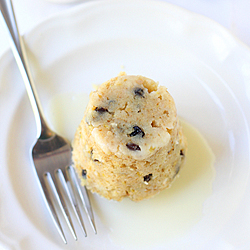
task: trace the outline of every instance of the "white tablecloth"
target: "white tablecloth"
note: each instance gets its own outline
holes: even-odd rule
[[[192,11],[206,16],[216,21],[228,29],[236,36],[250,47],[250,0],[162,0],[182,7]],[[59,2],[68,0],[54,0],[53,2],[42,0],[13,0],[13,4],[15,8],[16,15],[18,22],[21,34],[25,33],[50,16],[71,8],[76,5],[87,1],[89,0],[78,0],[77,2],[64,4]],[[8,41],[6,37],[4,28],[0,24],[0,56],[8,47]]]

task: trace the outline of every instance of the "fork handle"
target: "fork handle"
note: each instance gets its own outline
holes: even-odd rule
[[[55,134],[49,127],[46,122],[44,116],[40,103],[39,99],[36,92],[34,84],[28,64],[27,56],[23,40],[19,32],[12,3],[12,0],[0,0],[0,10],[3,18],[2,19],[9,34],[10,45],[16,61],[21,74],[24,81],[25,85],[28,95],[35,117],[37,128],[37,138],[44,139],[49,138]]]

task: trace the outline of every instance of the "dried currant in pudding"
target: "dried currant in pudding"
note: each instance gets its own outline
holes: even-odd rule
[[[128,149],[130,149],[132,151],[141,151],[141,148],[139,147],[140,146],[134,143],[127,143],[126,145]]]
[[[82,172],[82,177],[86,179],[87,177],[87,170],[83,169]]]
[[[102,114],[103,113],[108,112],[108,109],[106,109],[102,107],[97,107],[96,106],[95,111]]]
[[[149,182],[152,178],[152,174],[149,174],[143,177],[144,181],[145,182]]]
[[[134,89],[134,93],[137,97],[138,96],[145,98],[144,95],[144,90],[141,88],[138,87]]]
[[[138,135],[141,135],[143,138],[145,134],[143,130],[138,126],[135,126],[133,127],[134,131],[128,135],[131,137]]]

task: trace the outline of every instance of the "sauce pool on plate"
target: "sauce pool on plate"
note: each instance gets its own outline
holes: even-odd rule
[[[107,200],[95,194],[91,195],[93,208],[96,214],[107,230],[110,239],[115,245],[125,247],[125,249],[151,249],[155,246],[163,245],[172,240],[175,240],[186,234],[202,218],[203,212],[203,204],[208,197],[212,194],[212,183],[215,176],[214,162],[215,158],[213,153],[203,136],[190,124],[180,119],[184,133],[188,142],[188,150],[186,162],[179,177],[174,182],[170,188],[163,191],[154,197],[140,202],[135,202],[125,199],[120,202],[112,201]],[[77,127],[83,116],[84,111],[88,101],[88,95],[84,93],[83,94],[65,93],[56,95],[51,99],[47,113],[50,122],[54,130],[72,140]],[[71,112],[74,110],[79,110],[83,112]]]

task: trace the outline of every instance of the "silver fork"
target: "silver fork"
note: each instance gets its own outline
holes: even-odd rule
[[[11,0],[0,0],[0,9],[2,18],[9,34],[11,48],[24,81],[35,117],[37,128],[37,141],[33,148],[32,153],[34,164],[41,186],[44,199],[55,226],[59,233],[65,244],[67,243],[62,224],[63,216],[75,240],[77,240],[76,231],[73,224],[73,220],[78,221],[85,236],[86,236],[82,215],[82,208],[84,208],[91,225],[96,234],[96,229],[92,210],[88,195],[86,188],[79,185],[79,181],[72,166],[71,157],[71,146],[68,140],[58,135],[49,128],[46,121],[38,98],[27,62],[27,58],[22,38],[19,33]]]

